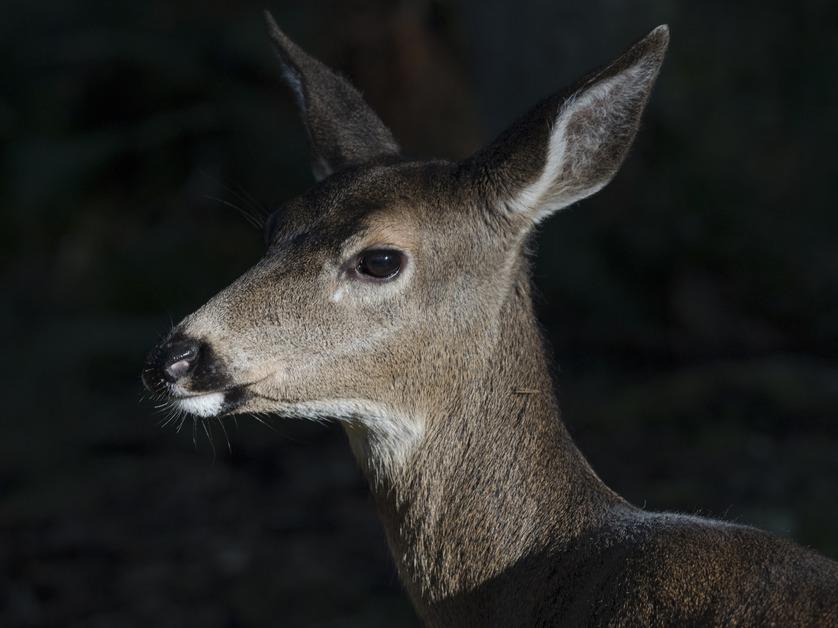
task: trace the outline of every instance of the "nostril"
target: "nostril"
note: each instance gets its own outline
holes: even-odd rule
[[[170,382],[174,382],[186,376],[191,369],[192,363],[186,360],[180,360],[167,366],[164,371],[167,378]]]
[[[178,344],[171,347],[169,352],[169,356],[163,368],[163,374],[167,381],[173,383],[185,377],[192,371],[196,364],[199,351],[197,344]]]

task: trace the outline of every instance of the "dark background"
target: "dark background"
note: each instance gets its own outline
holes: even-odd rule
[[[281,202],[311,185],[303,130],[282,85],[260,17],[264,1],[213,2],[154,0],[139,2],[5,0],[0,21],[0,229],[2,433],[0,440],[0,625],[97,627],[394,626],[416,622],[397,582],[366,487],[338,428],[274,421],[274,431],[250,419],[228,420],[232,454],[216,427],[214,455],[205,436],[159,429],[153,404],[141,400],[140,367],[156,338],[258,259],[262,236],[226,205]],[[838,558],[838,172],[838,5],[833,0],[672,2],[663,0],[561,2],[320,0],[271,3],[280,25],[303,46],[353,79],[412,155],[463,158],[543,96],[610,58],[660,22],[672,25],[672,46],[636,144],[620,175],[603,192],[548,221],[538,239],[539,309],[560,366],[559,382],[565,420],[604,480],[636,504],[754,523]]]

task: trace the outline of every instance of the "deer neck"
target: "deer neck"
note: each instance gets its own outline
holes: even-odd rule
[[[567,543],[601,521],[608,508],[622,501],[601,482],[573,443],[561,420],[545,351],[532,308],[528,275],[523,268],[518,282],[510,290],[502,306],[496,329],[486,329],[480,350],[463,365],[469,381],[460,381],[440,396],[448,400],[437,404],[437,410],[425,419],[425,430],[398,472],[372,471],[374,465],[364,464],[399,572],[417,607],[450,598],[496,577],[522,557]]]

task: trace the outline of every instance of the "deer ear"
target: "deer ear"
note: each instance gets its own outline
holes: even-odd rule
[[[625,157],[636,133],[640,117],[664,57],[669,38],[668,26],[659,26],[605,68],[588,76],[572,88],[548,98],[517,122],[493,143],[465,162],[483,195],[489,189],[492,204],[507,215],[523,215],[537,221],[596,192],[606,185],[616,173]]]
[[[290,40],[278,27],[270,12],[266,11],[265,16],[270,36],[280,59],[282,76],[292,92],[307,131],[312,155],[312,166],[315,177],[320,180],[345,167],[366,162],[381,157],[398,155],[399,149],[391,133],[367,104],[355,88],[329,68],[310,56]]]

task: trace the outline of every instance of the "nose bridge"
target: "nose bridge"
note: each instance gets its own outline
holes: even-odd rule
[[[267,296],[264,288],[265,274],[263,264],[257,264],[235,280],[229,285],[207,301],[204,305],[188,316],[178,325],[178,329],[186,335],[208,341],[214,339],[225,338],[240,332],[249,325],[249,320],[253,318],[253,314],[259,310]]]
[[[266,325],[276,319],[278,313],[281,288],[277,272],[263,259],[236,279],[194,312],[183,319],[177,328],[180,333],[207,343],[213,347],[218,354],[234,360],[236,352],[250,345],[247,341],[260,325]]]
[[[251,269],[191,314],[185,317],[172,331],[167,338],[154,349],[147,359],[143,375],[143,381],[148,389],[156,391],[167,384],[191,391],[216,390],[226,385],[231,379],[231,370],[235,372],[241,351],[242,327],[247,327],[247,299],[257,297],[253,288],[259,273]]]

